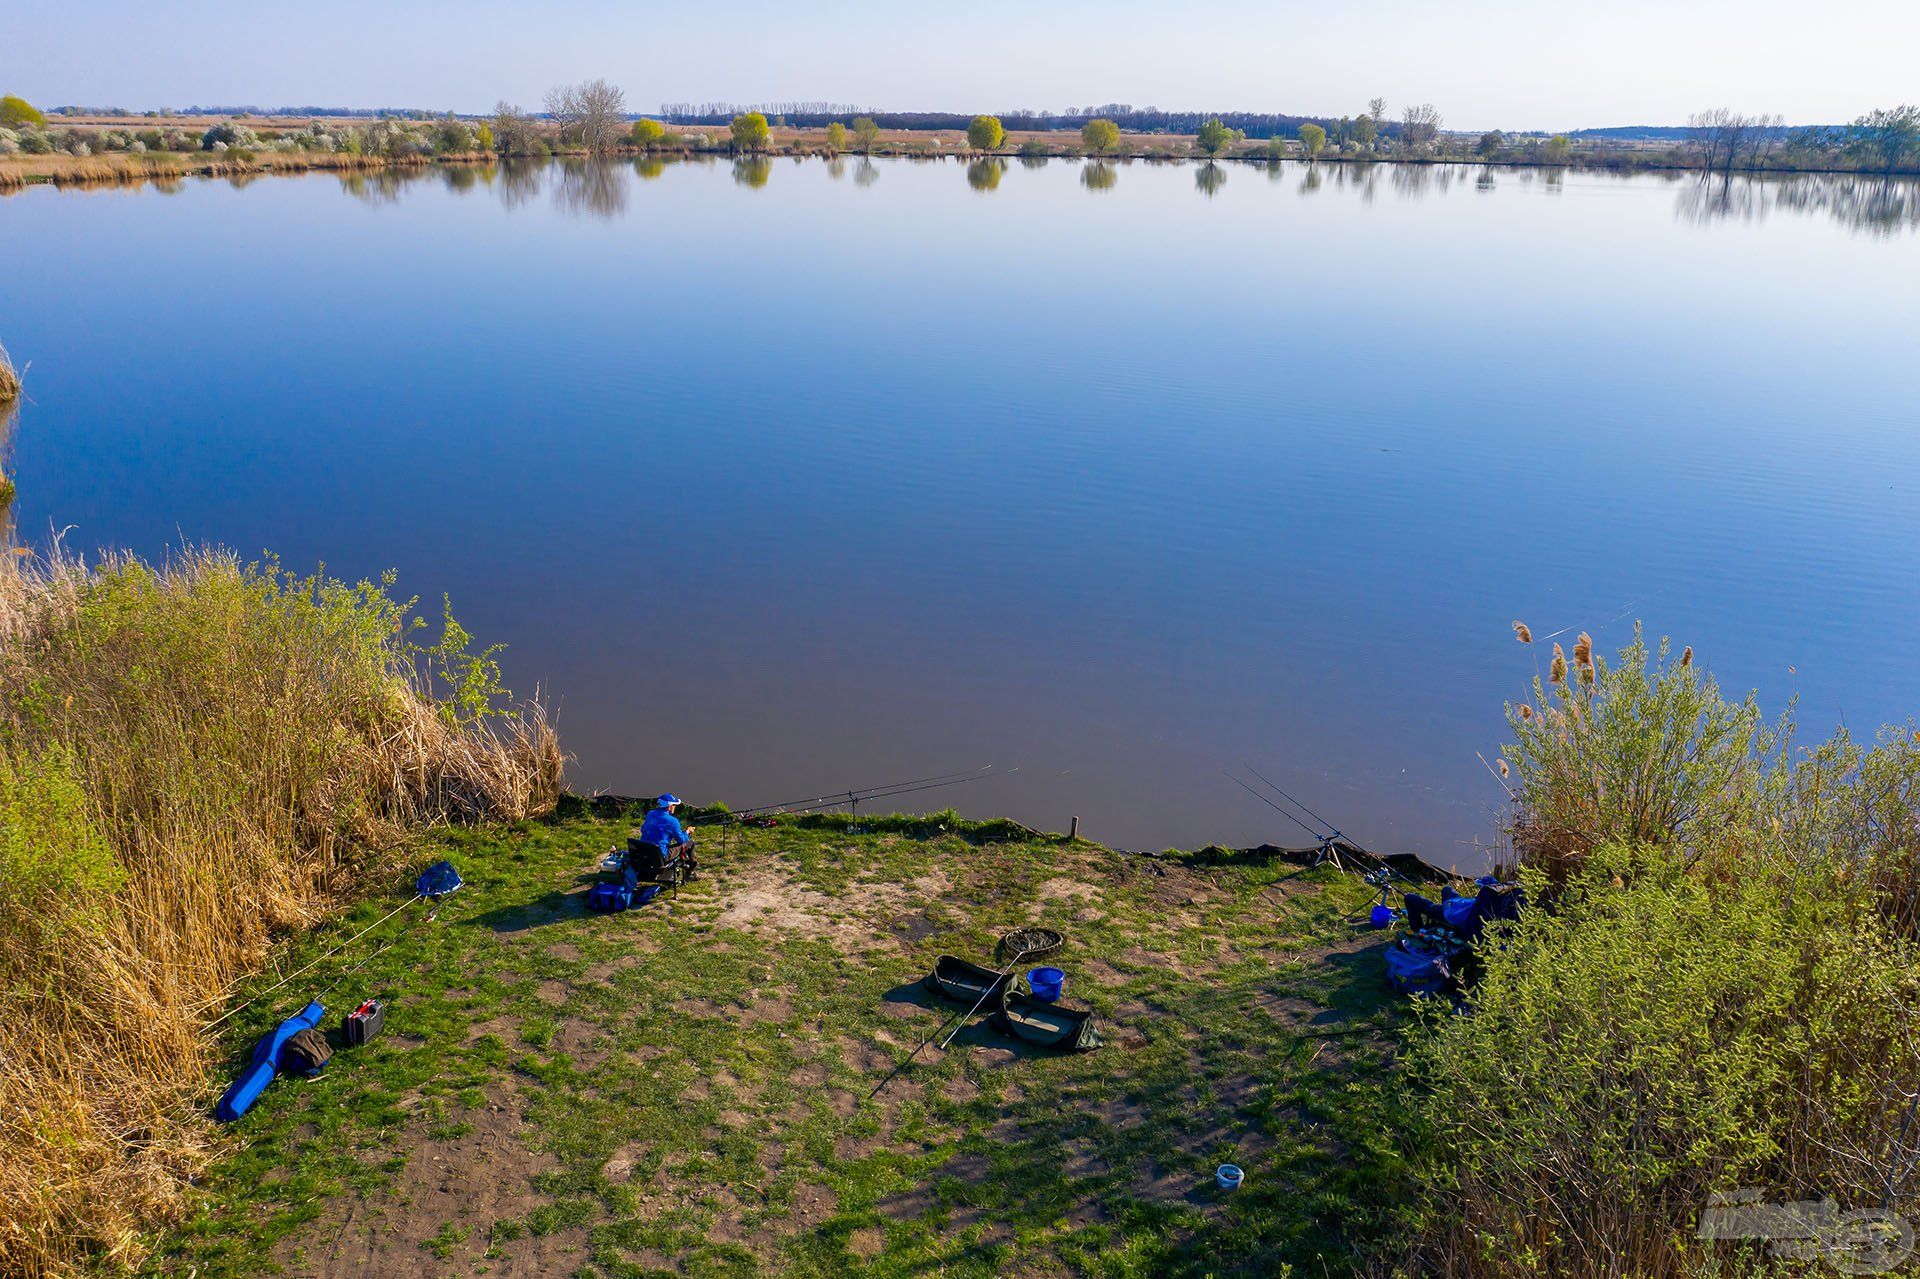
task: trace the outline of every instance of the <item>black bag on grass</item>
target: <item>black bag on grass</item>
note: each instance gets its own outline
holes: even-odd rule
[[[298,1032],[288,1039],[281,1049],[279,1068],[283,1073],[292,1073],[312,1077],[318,1075],[331,1058],[332,1050],[325,1036],[318,1029],[308,1028]]]

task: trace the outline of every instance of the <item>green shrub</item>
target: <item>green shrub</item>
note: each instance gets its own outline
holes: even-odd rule
[[[1906,1094],[1916,1077],[1920,998],[1911,952],[1892,939],[1846,884],[1760,873],[1722,878],[1697,874],[1673,851],[1603,844],[1588,858],[1548,911],[1535,911],[1484,950],[1470,1018],[1430,1010],[1411,1067],[1431,1088],[1427,1177],[1439,1212],[1441,1252],[1475,1259],[1474,1273],[1677,1273],[1690,1266],[1692,1224],[1713,1190],[1757,1186],[1782,1199],[1835,1197],[1845,1204],[1877,1204],[1896,1155]],[[1895,1189],[1912,1205],[1916,1186],[1910,1171]]]
[[[0,988],[19,994],[19,982],[50,978],[56,970],[52,965],[25,962],[70,942],[73,933],[102,916],[126,875],[95,821],[71,751],[55,746],[17,758],[0,750],[0,934],[9,939],[0,949]]]
[[[1834,1199],[1842,1208],[1920,1212],[1920,1168],[1912,1126],[1920,1067],[1920,954],[1916,949],[1916,850],[1920,848],[1920,746],[1911,730],[1889,730],[1867,751],[1841,733],[1814,748],[1794,748],[1791,717],[1767,727],[1753,698],[1730,702],[1684,651],[1650,653],[1640,633],[1610,665],[1583,634],[1569,655],[1557,644],[1531,701],[1508,708],[1516,740],[1504,754],[1521,807],[1514,843],[1535,909],[1479,946],[1470,1017],[1431,1009],[1409,1045],[1410,1070],[1429,1089],[1426,1140],[1416,1143],[1429,1203],[1428,1264],[1457,1274],[1681,1275],[1711,1264],[1693,1230],[1713,1191],[1755,1188],[1770,1202]]]

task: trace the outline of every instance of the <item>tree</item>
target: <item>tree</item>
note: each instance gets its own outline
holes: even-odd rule
[[[1312,123],[1305,123],[1298,128],[1298,136],[1309,159],[1317,158],[1326,145],[1327,137],[1326,131],[1322,126]]]
[[[504,100],[497,101],[491,121],[491,129],[494,140],[494,149],[498,154],[509,155],[523,154],[531,149],[529,144],[533,130],[532,121],[522,109]],[[350,133],[346,136],[350,139],[355,135]]]
[[[1725,108],[1717,108],[1690,116],[1689,121],[1703,169],[1710,172],[1717,169],[1729,172],[1740,163],[1743,155],[1751,162],[1778,126],[1773,118],[1766,116],[1751,117]]]
[[[1267,139],[1265,150],[1266,157],[1272,161],[1279,161],[1285,159],[1288,153],[1288,144],[1285,138],[1279,134],[1275,134]]]
[[[855,119],[853,126],[853,132],[857,145],[863,154],[869,154],[881,131],[873,118],[862,116]]]
[[[1352,129],[1353,140],[1360,147],[1367,150],[1372,150],[1378,138],[1378,126],[1372,115],[1362,115],[1353,122]]]
[[[736,150],[748,152],[762,151],[767,147],[770,135],[767,119],[764,114],[757,112],[748,112],[734,116],[730,124],[732,145]]]
[[[1226,127],[1216,116],[1205,121],[1196,132],[1195,145],[1209,157],[1213,157],[1230,148],[1241,136],[1238,131]]]
[[[1410,151],[1430,145],[1437,139],[1442,121],[1440,113],[1430,104],[1406,107],[1403,112],[1403,143]]]
[[[1570,158],[1572,147],[1570,139],[1565,135],[1553,135],[1542,148],[1543,158],[1548,165],[1565,165]]]
[[[1477,154],[1484,158],[1492,158],[1500,152],[1506,143],[1503,134],[1497,130],[1490,130],[1481,136],[1476,146]]]
[[[635,146],[643,150],[652,148],[660,143],[665,134],[664,125],[656,119],[643,118],[634,122],[631,132],[631,137]]]
[[[1370,147],[1376,144],[1384,135],[1386,124],[1386,115],[1387,103],[1383,97],[1376,97],[1369,100],[1365,120],[1371,125],[1364,144]]]
[[[1001,122],[996,116],[980,115],[973,118],[968,127],[967,134],[968,145],[975,150],[990,150],[1001,145],[1004,140],[1005,132]]]
[[[1850,127],[1850,149],[1867,164],[1881,172],[1889,174],[1920,158],[1920,107],[1904,105],[1894,108],[1877,110],[1856,119]]]
[[[837,121],[827,124],[825,131],[825,145],[829,153],[835,155],[846,149],[847,133],[845,126]]]
[[[43,127],[46,123],[45,115],[19,96],[7,95],[0,98],[0,127],[15,129],[26,127]]]
[[[1097,155],[1110,152],[1117,147],[1120,140],[1120,128],[1112,119],[1096,118],[1088,121],[1081,130],[1082,145],[1090,152]]]
[[[624,91],[602,79],[597,79],[570,86],[561,86],[549,91],[545,99],[546,112],[561,126],[562,136],[581,145],[591,154],[602,154],[613,149],[625,117]]]
[[[483,121],[474,127],[474,138],[476,150],[491,153],[495,150],[496,142],[494,131],[490,125]]]

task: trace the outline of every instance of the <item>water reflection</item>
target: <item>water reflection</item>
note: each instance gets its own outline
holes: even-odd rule
[[[1006,171],[1006,162],[996,156],[973,161],[968,165],[966,177],[969,185],[975,192],[991,192],[997,188]]]
[[[544,166],[543,162],[528,160],[506,160],[499,167],[499,179],[494,188],[503,208],[510,212],[524,206],[537,197],[542,186]]]
[[[1920,228],[1920,183],[1913,179],[1848,174],[1817,175],[1692,177],[1677,192],[1676,215],[1685,222],[1706,223],[1726,221],[1761,222],[1776,211],[1798,215],[1826,217],[1854,231],[1877,237],[1901,235]]]
[[[1410,165],[1340,162],[1300,165],[1299,195],[1312,196],[1324,190],[1352,192],[1369,203],[1383,187],[1399,197],[1414,200],[1443,197],[1457,188],[1487,195],[1508,184],[1562,195],[1570,182],[1590,184],[1605,182],[1670,183],[1676,187],[1676,217],[1689,222],[1758,221],[1776,213],[1829,218],[1853,230],[1883,237],[1920,231],[1920,179],[1845,174],[1703,177],[1683,172],[1608,175],[1560,169],[1500,168],[1469,164]],[[437,181],[456,194],[490,188],[509,211],[523,206],[551,184],[555,204],[566,212],[607,219],[626,213],[631,187],[624,165],[561,159],[508,161],[475,166],[414,166],[339,173],[340,188],[356,200],[375,205],[394,203],[412,183]],[[796,165],[823,163],[830,180],[851,176],[856,187],[870,187],[881,178],[883,165],[869,157],[794,157]],[[670,167],[712,166],[720,161],[711,154],[684,157],[641,156],[630,162],[634,175],[647,181],[661,178]],[[982,193],[996,191],[1010,166],[1005,158],[987,157],[964,162],[968,187]],[[1078,181],[1086,191],[1105,192],[1116,188],[1119,162],[1092,158],[1079,165]],[[745,155],[731,161],[734,181],[749,188],[765,187],[772,173],[771,158]],[[1229,163],[1206,161],[1195,168],[1194,186],[1203,196],[1215,196],[1231,176]],[[1294,171],[1293,164],[1264,165],[1270,180],[1278,182]],[[180,179],[152,183],[166,193],[182,189]],[[259,175],[235,174],[224,180],[243,187]],[[942,163],[945,156],[922,156],[895,163]],[[1047,160],[1025,156],[1023,166],[1044,170]]]
[[[451,165],[441,167],[440,171],[444,184],[448,190],[456,194],[468,194],[482,183],[491,184],[495,165]]]
[[[772,170],[771,160],[765,156],[745,156],[735,159],[732,168],[732,176],[735,183],[753,189],[765,188],[770,178]]]
[[[555,190],[555,204],[564,211],[610,220],[626,212],[629,190],[620,166],[579,160],[562,160],[558,169],[559,180]]]
[[[406,187],[431,175],[426,168],[413,167],[347,171],[341,174],[340,181],[343,191],[355,199],[372,206],[395,204]]]
[[[1045,156],[1030,156],[1022,155],[1019,161],[1023,168],[1033,171],[1045,169],[1049,159]]]

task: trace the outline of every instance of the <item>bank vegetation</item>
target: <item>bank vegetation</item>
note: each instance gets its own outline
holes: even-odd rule
[[[388,582],[351,584],[244,563],[221,551],[188,551],[157,565],[118,555],[89,564],[61,550],[37,556],[0,555],[0,1151],[0,1273],[26,1277],[65,1274],[79,1261],[136,1262],[145,1230],[178,1214],[186,1180],[203,1162],[208,1128],[200,1107],[216,1069],[203,1034],[238,980],[258,969],[275,937],[316,924],[343,900],[402,874],[411,833],[439,823],[527,818],[553,808],[563,766],[555,735],[538,705],[507,711],[492,650],[475,651],[450,614],[432,643]]]

